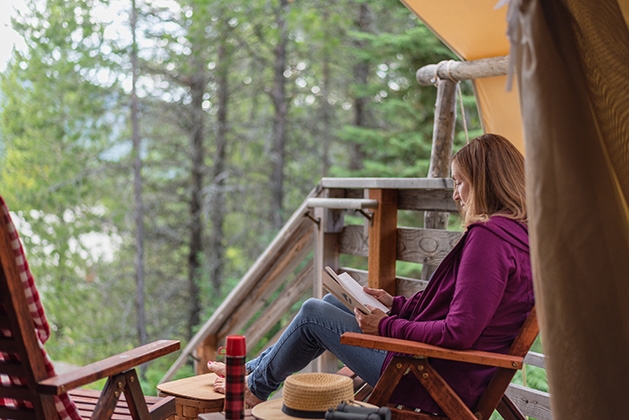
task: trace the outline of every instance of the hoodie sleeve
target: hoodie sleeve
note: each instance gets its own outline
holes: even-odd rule
[[[390,310],[390,315],[400,315],[401,310],[402,310],[408,299],[406,297],[402,296],[395,296]]]
[[[515,261],[512,248],[506,241],[493,232],[481,225],[475,225],[468,233],[468,237],[462,251],[458,270],[454,270],[453,278],[445,279],[444,289],[432,298],[436,303],[443,306],[445,315],[443,319],[424,321],[420,319],[409,320],[394,316],[383,319],[379,325],[379,335],[413,340],[456,349],[466,349],[472,346],[490,322],[503,296],[510,273],[515,269]],[[453,282],[453,287],[448,287]]]

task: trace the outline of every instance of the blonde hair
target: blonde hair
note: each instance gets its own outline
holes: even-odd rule
[[[485,134],[476,138],[453,155],[451,161],[456,163],[461,176],[471,185],[465,209],[461,209],[462,223],[465,228],[472,223],[480,221],[487,221],[492,216],[498,214],[526,223],[527,219],[524,159],[521,153],[505,137],[495,134]]]

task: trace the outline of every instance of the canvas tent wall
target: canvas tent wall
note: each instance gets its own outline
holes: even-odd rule
[[[466,61],[505,56],[509,54],[509,42],[506,36],[506,20],[507,6],[496,8],[497,0],[402,0],[402,2],[422,20],[457,56]],[[523,134],[520,113],[518,87],[514,86],[511,91],[506,91],[507,76],[495,76],[472,81],[484,131],[500,133],[511,140],[519,149],[523,150]]]
[[[508,6],[496,9],[497,0],[404,0],[405,4],[463,59],[468,60],[508,54],[512,40],[512,58],[519,90],[509,93],[504,92],[504,80],[496,80],[496,89],[486,88],[481,80],[474,82],[485,131],[503,133],[526,151],[529,219],[536,292],[551,395],[551,405],[554,419],[625,419],[629,414],[629,249],[629,33],[629,0],[512,0]]]

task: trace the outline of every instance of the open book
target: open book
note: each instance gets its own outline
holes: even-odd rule
[[[386,313],[390,312],[388,308],[374,297],[364,292],[363,287],[347,273],[344,272],[339,274],[335,273],[333,269],[328,266],[324,268],[323,282],[323,286],[348,308],[353,311],[354,307],[367,314],[372,312],[365,306],[368,305],[381,309]]]

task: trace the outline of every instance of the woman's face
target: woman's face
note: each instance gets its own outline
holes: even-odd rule
[[[470,186],[468,181],[464,179],[459,170],[457,163],[454,160],[451,165],[452,178],[454,182],[454,187],[453,198],[455,201],[459,201],[462,207],[465,208],[466,203],[469,196]]]

